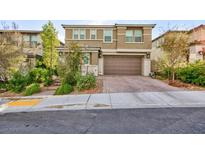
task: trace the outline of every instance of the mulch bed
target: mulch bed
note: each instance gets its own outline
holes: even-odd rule
[[[205,90],[205,87],[203,87],[192,84],[181,82],[183,81],[175,80],[175,81],[170,83],[168,80],[164,80],[164,82],[170,85],[170,86],[182,88],[189,90],[203,90],[201,91]]]
[[[19,93],[19,94],[9,91],[5,91],[7,92],[0,93],[0,97],[14,97],[23,96],[23,93]]]

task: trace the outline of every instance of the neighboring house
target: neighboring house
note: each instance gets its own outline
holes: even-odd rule
[[[31,67],[34,67],[36,63],[36,58],[38,57],[42,57],[43,55],[43,47],[41,37],[40,35],[42,31],[34,30],[0,30],[0,36],[3,33],[7,32],[12,33],[12,32],[16,32],[20,34],[19,37],[20,37],[19,40],[21,42],[20,44],[22,45],[22,49],[26,56],[26,62],[23,64],[27,64]],[[64,50],[64,43],[60,41],[60,46],[55,48],[59,51],[59,56]]]
[[[189,52],[189,62],[194,62],[197,60],[205,60],[205,25],[201,25],[199,26],[194,28],[188,31],[169,31],[159,36],[152,41],[152,48],[151,59],[152,61],[156,61],[163,56],[163,52],[160,47],[160,45],[161,43],[162,45],[164,36],[170,33],[186,32],[189,36],[189,45],[190,43]]]
[[[189,39],[190,43],[190,56],[189,58],[190,62],[193,62],[197,60],[205,60],[205,25],[201,25],[199,26],[194,28],[189,31],[190,41]]]
[[[19,37],[21,38],[18,38],[21,45],[22,45],[22,49],[25,54],[27,58],[26,57],[26,62],[31,65],[34,65],[35,63],[35,59],[37,55],[39,55],[41,56],[43,51],[42,50],[42,42],[40,36],[41,31],[31,30],[0,30],[0,36],[3,33],[7,32],[12,33],[12,32],[16,32],[20,34]]]
[[[113,25],[62,25],[65,30],[65,45],[68,49],[70,42],[77,42],[82,49],[83,54],[83,58],[82,73],[87,74],[85,73],[90,72],[95,73],[95,75],[141,75],[148,76],[150,72],[150,56],[152,45],[152,29],[156,25],[152,24],[117,24]]]
[[[174,30],[172,31],[168,31],[163,34],[152,40],[152,46],[151,59],[152,61],[156,61],[160,59],[163,55],[163,51],[160,47],[164,40],[164,37],[169,34],[172,33],[176,34],[179,33],[186,33],[189,31],[182,31]]]

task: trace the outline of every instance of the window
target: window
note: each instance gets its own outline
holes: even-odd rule
[[[23,45],[24,47],[28,47],[29,49],[30,45],[30,36],[28,35],[23,35]]]
[[[133,42],[133,31],[131,30],[127,30],[126,33],[126,42]]]
[[[142,42],[142,30],[135,30],[134,33],[134,41],[137,42]]]
[[[90,53],[83,53],[83,57],[82,55],[83,61],[84,66],[85,65],[89,65],[90,63]]]
[[[73,30],[73,39],[76,40],[78,39],[78,35],[79,33],[77,29]]]
[[[127,30],[126,32],[125,41],[128,42],[142,42],[143,41],[142,38],[143,33],[142,35],[142,30]]]
[[[30,40],[30,36],[28,35],[23,35],[23,41],[25,42],[29,42]]]
[[[97,39],[96,34],[96,30],[95,29],[91,29],[90,32],[90,39],[94,40]]]
[[[31,47],[37,47],[37,42],[38,40],[37,35],[31,35]]]
[[[29,48],[36,48],[37,47],[39,38],[38,35],[32,34],[26,34],[28,35],[23,35],[23,43],[24,47]]]
[[[85,33],[86,33],[84,29],[74,29],[73,32],[73,38],[74,40],[78,40],[79,39],[84,40],[86,37]]]
[[[85,39],[85,30],[84,29],[80,29],[80,39],[83,40]]]
[[[112,41],[112,30],[104,30],[104,42],[107,43],[111,43]]]

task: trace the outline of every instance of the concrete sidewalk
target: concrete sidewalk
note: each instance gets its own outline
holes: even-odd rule
[[[93,94],[73,95],[55,96],[29,97],[15,98],[18,100],[8,101],[3,104],[0,104],[0,113],[19,112],[47,111],[64,110],[79,110],[102,109],[115,109],[138,108],[156,108],[179,107],[205,107],[205,91],[170,91],[168,92],[147,92],[125,93],[111,93]]]

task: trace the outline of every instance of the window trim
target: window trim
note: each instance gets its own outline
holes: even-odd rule
[[[131,43],[135,41],[133,41],[134,35],[133,34],[133,30],[126,30],[125,35],[125,42],[127,43]],[[132,35],[132,41],[131,42],[127,41],[127,38],[126,40],[127,36],[126,33],[127,35],[127,31],[131,31]]]
[[[75,28],[73,29],[72,30],[72,40],[82,40],[86,40],[86,29],[84,28]],[[77,31],[78,37],[77,39],[74,38],[74,33],[75,29]],[[81,33],[79,32],[84,31],[84,39],[81,39],[80,37]]]
[[[95,29],[90,29],[90,40],[97,40],[97,30]],[[95,39],[91,39],[93,38],[91,37],[92,35],[91,31],[94,30],[95,32]]]
[[[77,29],[73,29],[72,32],[73,36],[72,39],[74,40],[79,40],[79,30]],[[78,35],[77,39],[74,38],[74,31],[77,30],[78,31],[77,34]]]
[[[135,41],[135,31],[139,30],[140,29],[130,30],[129,29],[125,31],[127,31],[132,31],[132,35],[133,33],[132,38],[132,42],[127,42],[126,39],[126,32],[125,33],[125,43],[144,43],[143,36],[143,30],[141,29],[142,34],[142,38],[140,42]]]
[[[79,31],[79,40],[86,40],[86,30],[82,28],[78,29]],[[84,39],[82,39],[80,38],[81,32],[82,31],[84,31]]]
[[[103,43],[113,43],[113,29],[103,29]],[[110,30],[111,32],[111,42],[106,42],[105,39],[105,31],[107,31]]]
[[[135,30],[133,30],[133,34],[135,34],[133,36],[134,42],[138,42],[138,43],[143,42],[143,30],[140,29],[142,35],[141,36],[141,41],[138,41],[140,42],[136,41],[135,40],[136,35],[135,35],[137,30],[138,31],[140,30],[138,29]]]

